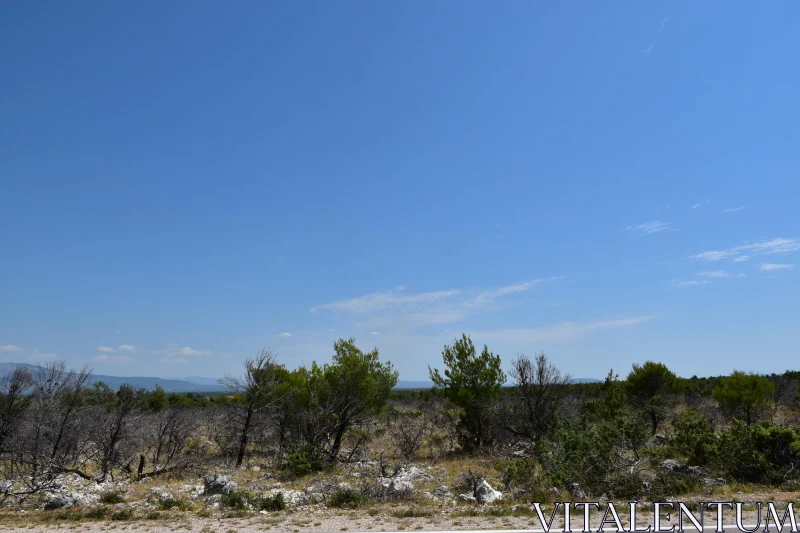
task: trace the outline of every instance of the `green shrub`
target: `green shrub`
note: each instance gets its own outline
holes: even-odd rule
[[[133,511],[130,509],[123,509],[116,512],[111,515],[111,520],[118,521],[125,521],[130,520],[133,516]]]
[[[338,490],[332,493],[330,500],[330,506],[340,508],[357,508],[362,502],[362,495],[354,490],[349,489],[345,490]]]
[[[108,491],[101,494],[100,501],[105,504],[113,505],[125,502],[124,493],[121,491]]]
[[[740,421],[735,421],[730,430],[720,435],[716,465],[723,474],[737,481],[757,483],[781,483],[791,478],[796,478],[798,474],[795,466],[800,459],[800,437],[795,430],[767,424],[749,427]]]
[[[702,480],[700,476],[670,472],[659,471],[656,477],[653,481],[649,493],[649,499],[652,501],[668,501],[668,499],[696,491],[702,488]]]
[[[177,508],[182,511],[184,511],[188,508],[186,503],[183,499],[171,497],[170,498],[160,499],[158,500],[157,505],[160,510],[165,511],[175,508]]]
[[[313,470],[312,464],[304,452],[296,452],[291,454],[287,458],[287,467],[289,471],[297,477],[301,477],[310,474]]]
[[[73,509],[66,509],[62,510],[56,511],[50,514],[46,515],[48,519],[51,519],[56,522],[74,521],[78,521],[82,519],[82,514],[79,510]]]
[[[717,440],[712,423],[695,408],[690,408],[675,416],[673,420],[674,433],[669,440],[670,445],[679,453],[686,457],[688,464],[704,466],[710,464],[715,458],[718,451],[716,446]]]
[[[537,469],[537,462],[532,459],[515,459],[511,460],[500,460],[495,462],[494,467],[500,474],[500,477],[505,489],[508,490],[513,487],[528,488],[534,481]]]
[[[297,477],[301,477],[312,473],[324,470],[326,465],[324,461],[315,455],[304,450],[299,450],[288,455],[286,465],[286,469],[293,475]]]
[[[262,496],[256,500],[256,506],[259,510],[270,511],[280,511],[286,509],[286,504],[282,492],[279,492],[273,496]]]
[[[165,516],[162,512],[156,511],[151,511],[147,513],[146,518],[148,520],[157,520],[165,518]]]
[[[83,513],[83,517],[89,519],[104,519],[108,513],[109,509],[105,507],[97,507],[99,508],[94,508],[87,511]]]
[[[250,501],[253,497],[244,491],[240,491],[232,491],[222,494],[220,500],[220,504],[225,507],[238,510],[246,510],[250,508]]]
[[[645,492],[645,487],[642,479],[639,473],[622,470],[614,472],[608,476],[606,484],[608,497],[613,499],[637,501]]]

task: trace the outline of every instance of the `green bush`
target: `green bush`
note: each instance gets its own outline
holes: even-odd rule
[[[109,504],[113,505],[125,502],[124,493],[121,491],[108,491],[101,494],[100,501],[105,504]]]
[[[670,445],[679,453],[686,457],[688,464],[704,466],[710,464],[715,458],[717,454],[717,440],[712,423],[695,408],[690,408],[675,416],[673,420],[674,433],[669,440]]]
[[[649,499],[652,501],[667,501],[671,498],[698,490],[702,488],[702,480],[700,476],[659,471],[656,477],[653,481],[649,493]]]
[[[546,444],[536,448],[537,458],[541,464],[542,480],[552,486],[567,488],[573,483],[578,483],[591,492],[604,493],[607,475],[617,470],[613,467],[619,438],[619,430],[605,423],[596,428],[591,428],[584,425],[568,426],[556,431]]]
[[[634,501],[640,499],[645,492],[645,488],[640,473],[622,470],[614,472],[607,477],[606,485],[608,497],[613,499]]]
[[[47,519],[56,522],[76,521],[80,521],[82,517],[82,513],[78,510],[74,509],[66,509],[62,510],[56,511],[51,514],[46,515]]]
[[[273,496],[263,496],[257,499],[256,506],[259,510],[270,511],[280,511],[286,509],[286,504],[282,492],[279,492]]]
[[[165,516],[162,512],[156,511],[151,511],[147,513],[146,518],[148,520],[157,520],[165,518]]]
[[[500,474],[501,480],[506,490],[516,487],[521,488],[528,488],[534,481],[537,469],[537,462],[533,459],[515,459],[511,460],[500,460],[495,462],[494,467]]]
[[[97,507],[99,508],[94,508],[87,511],[83,514],[83,518],[92,519],[104,519],[108,513],[109,509],[105,507]]]
[[[157,505],[160,510],[165,511],[175,508],[178,508],[179,510],[184,511],[187,509],[187,505],[185,501],[179,498],[169,497],[171,498],[159,499]]]
[[[250,508],[250,501],[253,497],[244,491],[231,491],[221,495],[220,504],[225,507],[238,510],[245,510]]]
[[[716,465],[725,475],[736,481],[758,483],[781,483],[791,478],[796,478],[798,474],[795,466],[800,459],[800,437],[795,430],[767,424],[749,427],[744,423],[737,420],[728,431],[719,436],[718,453]]]
[[[133,516],[133,511],[130,509],[123,509],[116,512],[111,515],[111,520],[118,521],[125,521],[130,520]]]
[[[348,489],[346,490],[338,490],[332,493],[330,500],[330,506],[338,508],[356,508],[360,506],[362,502],[362,495],[354,490]]]
[[[294,452],[287,457],[287,469],[293,474],[298,477],[302,477],[311,473],[314,471],[314,466],[305,453],[301,452]]]

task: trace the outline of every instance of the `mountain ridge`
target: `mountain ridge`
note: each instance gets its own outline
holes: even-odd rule
[[[184,378],[164,378],[148,376],[117,376],[98,374],[91,374],[90,383],[102,381],[117,390],[122,384],[128,384],[151,390],[155,389],[155,385],[159,385],[167,392],[220,392],[228,390],[219,384],[217,379],[198,376],[188,376]],[[433,382],[428,380],[399,380],[394,388],[396,390],[425,390],[433,388]],[[11,372],[15,367],[20,366],[34,369],[38,366],[25,363],[6,362],[0,364],[0,377]],[[573,378],[570,383],[589,383],[602,382],[602,380],[591,378]]]

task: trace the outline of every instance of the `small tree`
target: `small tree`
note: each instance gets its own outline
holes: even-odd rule
[[[345,433],[356,424],[363,424],[370,417],[382,413],[386,407],[392,389],[397,383],[399,375],[394,369],[391,362],[381,363],[377,347],[365,353],[355,346],[355,339],[340,339],[334,343],[334,354],[332,363],[321,368],[314,364],[311,373],[313,379],[321,380],[324,385],[321,389],[321,403],[333,417],[333,442],[330,449],[329,459],[333,460],[338,456]]]
[[[228,375],[220,380],[221,384],[239,397],[241,407],[235,416],[234,422],[238,425],[239,441],[236,463],[237,467],[241,466],[244,458],[250,434],[255,416],[276,401],[278,397],[276,393],[279,388],[278,370],[281,365],[277,364],[275,356],[271,350],[264,348],[259,352],[255,358],[248,358],[245,362],[245,375],[243,379]]]
[[[93,384],[93,388],[90,393],[90,401],[96,408],[95,414],[98,433],[95,437],[99,454],[100,472],[94,479],[98,482],[105,482],[109,475],[114,479],[114,466],[120,466],[125,470],[129,470],[129,463],[134,459],[129,459],[128,455],[134,447],[131,438],[135,432],[131,428],[134,418],[143,405],[146,394],[145,389],[127,384],[122,384],[116,392],[103,381],[98,381]]]
[[[460,424],[462,435],[462,443],[467,450],[479,449],[493,440],[491,421],[492,412],[507,377],[501,369],[501,360],[499,356],[491,353],[486,345],[478,356],[472,341],[466,334],[462,334],[462,339],[456,339],[452,346],[445,346],[442,355],[445,368],[443,377],[438,370],[429,368],[430,377],[436,388],[441,391],[445,398],[461,409]]]
[[[712,390],[712,395],[726,413],[730,416],[742,416],[747,426],[751,425],[755,417],[763,410],[767,397],[774,392],[774,384],[768,379],[756,374],[735,370],[730,376],[723,379],[721,383]]]
[[[667,394],[676,390],[677,386],[677,376],[663,364],[650,361],[646,361],[643,365],[633,364],[633,367],[626,380],[626,389],[631,400],[645,413],[649,416],[651,423],[651,433],[655,434],[659,424],[663,420]]]
[[[8,452],[6,447],[14,432],[18,427],[29,404],[31,397],[29,393],[33,380],[31,373],[26,367],[18,366],[10,373],[0,378],[0,454]]]
[[[562,405],[568,384],[572,378],[567,374],[563,375],[548,359],[542,352],[532,360],[524,355],[519,355],[512,363],[511,376],[516,381],[511,411],[505,419],[505,427],[514,435],[535,442],[542,438],[550,428]]]

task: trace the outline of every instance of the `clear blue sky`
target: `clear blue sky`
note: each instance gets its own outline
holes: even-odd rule
[[[766,372],[797,368],[800,342],[800,91],[798,3],[743,4],[715,2],[476,2],[459,0],[430,2],[40,2],[3,2],[0,12],[0,361],[40,362],[55,358],[116,375],[213,376],[240,370],[242,359],[269,345],[288,366],[329,359],[334,338],[354,336],[362,348],[379,347],[407,379],[427,379],[427,364],[440,365],[441,347],[463,331],[505,358],[545,351],[560,368],[578,377],[603,377],[611,366],[625,375],[633,361],[662,360],[683,376],[726,373],[736,368]]]

